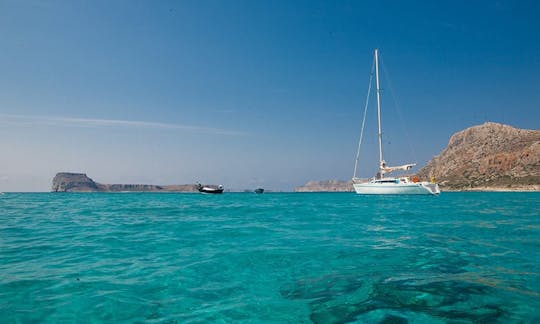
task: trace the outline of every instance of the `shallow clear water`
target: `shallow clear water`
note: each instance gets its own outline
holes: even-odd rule
[[[222,195],[136,193],[128,194],[21,194],[9,193],[0,196],[0,322],[134,322],[165,323],[262,321],[303,323],[366,322],[401,323],[540,322],[540,193],[444,193],[438,197],[365,197],[348,193],[326,194],[266,194],[229,193]]]

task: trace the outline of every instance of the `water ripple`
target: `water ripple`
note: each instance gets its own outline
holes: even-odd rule
[[[248,321],[336,323],[341,322],[431,322],[537,322],[540,311],[540,195],[536,193],[445,193],[439,197],[364,197],[351,194],[228,194],[217,196],[190,194],[8,194],[0,198],[0,310],[3,322],[196,322],[237,322]]]

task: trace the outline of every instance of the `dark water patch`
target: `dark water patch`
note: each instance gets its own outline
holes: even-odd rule
[[[496,295],[497,291],[494,287],[456,280],[433,279],[428,283],[423,283],[427,278],[416,278],[400,280],[380,280],[373,282],[359,277],[333,275],[316,279],[302,280],[290,285],[281,286],[281,295],[285,298],[297,300],[304,300],[309,303],[312,311],[310,318],[314,323],[341,323],[355,321],[359,318],[375,320],[382,322],[406,322],[415,318],[436,319],[445,321],[450,319],[471,322],[493,322],[508,318],[510,314],[509,309],[495,303],[489,296]],[[407,315],[394,315],[401,312],[409,313]]]
[[[309,301],[313,301],[317,303],[324,303],[334,299],[340,296],[349,296],[360,289],[367,284],[361,278],[350,275],[349,276],[335,275],[329,275],[324,277],[316,279],[303,279],[296,282],[294,284],[284,285],[280,288],[280,292],[283,297],[290,299],[300,299]]]
[[[408,281],[400,282],[379,282],[374,285],[369,299],[361,303],[345,305],[341,304],[331,306],[332,300],[321,303],[315,302],[313,306],[314,312],[312,317],[318,322],[324,322],[330,318],[338,322],[347,322],[375,310],[384,309],[396,311],[403,311],[435,318],[461,320],[473,322],[494,322],[500,320],[508,315],[508,311],[499,305],[484,301],[484,296],[489,296],[495,293],[494,288],[457,281],[436,282],[424,285],[417,285]]]
[[[405,318],[395,315],[389,314],[391,315],[387,315],[378,323],[383,324],[407,324],[408,322],[409,321]]]

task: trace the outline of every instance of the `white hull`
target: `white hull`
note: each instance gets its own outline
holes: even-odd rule
[[[434,183],[427,182],[405,183],[381,183],[368,182],[364,183],[358,183],[352,184],[357,194],[376,195],[435,195],[440,193],[438,185]]]

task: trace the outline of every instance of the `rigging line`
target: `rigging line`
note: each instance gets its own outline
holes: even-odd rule
[[[375,63],[375,59],[374,59],[371,70],[369,83],[368,88],[365,105],[363,116],[361,129],[360,136],[358,144],[357,153],[356,157],[354,170],[353,179],[355,179],[357,174],[357,169],[358,163],[360,156],[360,150],[363,137],[363,135],[368,106],[372,83],[374,73]]]
[[[402,131],[404,132],[410,152],[413,154],[414,162],[417,163],[418,159],[414,147],[411,142],[411,139],[406,129],[402,111],[398,102],[395,96],[395,92],[393,88],[392,82],[386,69],[386,67],[381,57],[379,57],[382,67],[383,72],[387,81],[394,104],[395,109],[397,112],[400,120]]]

